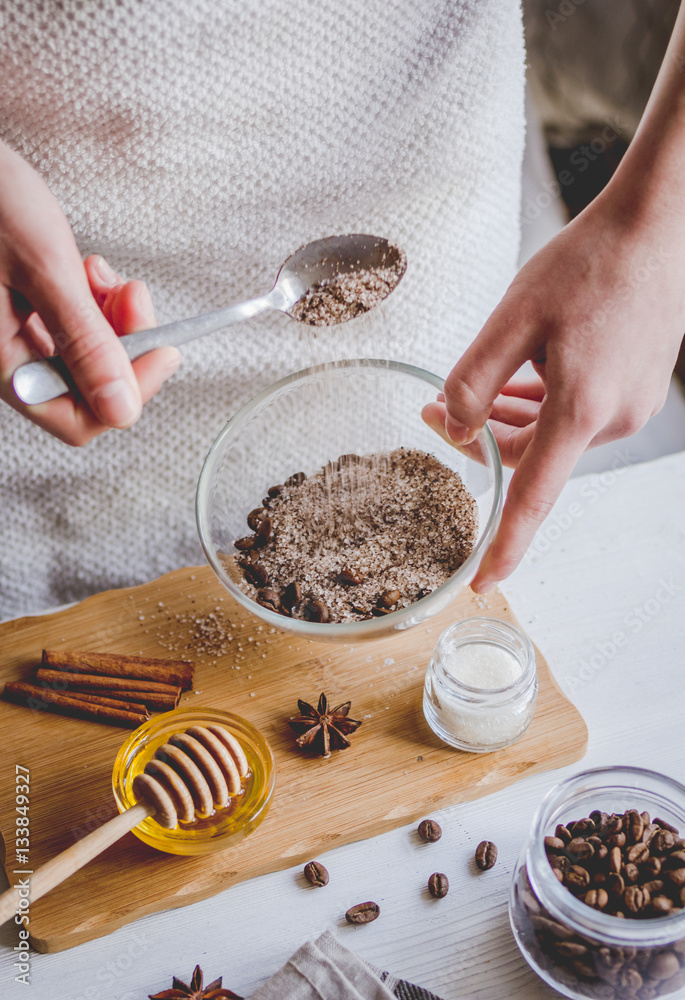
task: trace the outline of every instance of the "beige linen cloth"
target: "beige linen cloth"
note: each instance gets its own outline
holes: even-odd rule
[[[315,941],[305,943],[272,978],[252,996],[250,1000],[440,1000],[435,995],[406,981],[397,979],[385,972],[376,971],[343,946],[330,932],[326,932]]]

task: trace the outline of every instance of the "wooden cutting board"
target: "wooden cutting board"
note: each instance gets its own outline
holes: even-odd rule
[[[388,638],[352,645],[305,642],[265,626],[225,594],[208,567],[179,570],[143,586],[101,593],[57,614],[22,619],[0,625],[1,681],[29,678],[45,646],[196,659],[196,692],[185,692],[180,705],[207,705],[243,715],[260,729],[271,745],[278,765],[273,806],[263,823],[250,837],[222,853],[203,857],[177,857],[157,852],[129,834],[46,897],[30,905],[31,944],[41,952],[59,951],[99,936],[151,912],[192,903],[254,876],[304,863],[332,847],[368,837],[417,820],[446,805],[494,792],[527,774],[559,767],[582,758],[588,734],[581,716],[559,691],[538,651],[539,694],[534,722],[522,740],[508,749],[485,755],[464,753],[443,745],[432,733],[422,715],[423,674],[438,634],[456,619],[479,613],[515,621],[499,591],[480,599],[467,591],[431,622]],[[14,880],[15,765],[30,769],[30,859],[33,870],[116,813],[110,784],[112,767],[126,730],[34,711],[0,700],[0,727],[4,743],[0,766],[0,829],[6,842],[8,878]],[[326,759],[301,756],[286,719],[297,712],[297,698],[315,702],[322,690],[336,703],[352,699],[352,717],[364,720],[349,748]],[[206,638],[200,651],[195,633],[215,629],[218,621],[223,626],[225,652],[217,657]]]

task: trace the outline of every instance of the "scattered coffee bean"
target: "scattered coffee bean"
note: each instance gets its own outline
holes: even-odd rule
[[[244,573],[246,580],[259,589],[264,588],[268,582],[268,576],[266,571],[263,566],[258,563],[245,565]]]
[[[236,548],[242,551],[248,550],[254,548],[254,540],[256,536],[252,535],[237,539],[236,539],[234,543]]]
[[[339,575],[340,582],[345,585],[357,585],[363,582],[364,578],[363,574],[356,570],[346,567],[345,566]]]
[[[270,539],[272,532],[272,521],[270,517],[265,517],[260,522],[254,538],[254,547],[259,548],[266,546]]]
[[[327,885],[329,881],[329,874],[324,865],[316,861],[311,861],[305,865],[304,870],[305,879],[313,886],[321,887]]]
[[[306,480],[306,474],[303,472],[298,472],[286,479],[284,485],[288,487],[298,486]]]
[[[428,888],[430,895],[436,898],[444,898],[447,894],[449,890],[449,882],[447,877],[445,874],[436,872],[431,875],[428,881]]]
[[[482,871],[491,869],[496,863],[498,854],[496,845],[490,841],[483,841],[477,847],[475,853],[475,861],[478,868]]]
[[[439,824],[435,821],[431,819],[426,819],[421,821],[418,827],[418,833],[422,840],[429,842],[436,842],[442,837],[442,830]]]
[[[325,603],[318,599],[314,598],[308,601],[304,610],[304,616],[306,620],[315,622],[324,623],[328,622],[329,618],[329,611]]]
[[[292,612],[293,608],[301,602],[302,598],[302,590],[300,585],[296,580],[286,586],[281,597],[281,604],[288,612]]]
[[[268,496],[273,499],[281,495],[284,489],[284,485],[276,485],[269,488],[267,491]]]
[[[380,911],[380,907],[374,901],[368,901],[354,905],[347,910],[345,916],[347,922],[351,924],[366,924],[371,922],[379,917]]]
[[[401,595],[400,591],[396,589],[384,591],[379,597],[378,602],[379,606],[388,609],[392,608],[400,599]]]
[[[268,588],[263,588],[258,591],[257,598],[257,602],[262,606],[276,612],[280,610],[280,599],[278,593],[272,589]]]
[[[252,531],[257,531],[262,520],[267,514],[266,508],[262,507],[258,507],[250,512],[247,517],[247,523]]]

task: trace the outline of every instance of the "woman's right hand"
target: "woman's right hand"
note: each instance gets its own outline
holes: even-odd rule
[[[148,288],[140,281],[122,282],[102,258],[94,255],[83,262],[68,222],[51,192],[36,171],[8,147],[0,142],[0,397],[29,419],[69,445],[82,445],[109,428],[128,428],[138,420],[143,406],[179,366],[180,354],[175,348],[167,347],[148,353],[131,364],[117,336],[149,328],[156,323]],[[78,398],[68,394],[43,404],[29,407],[19,401],[12,388],[12,374],[20,364],[57,353],[63,357],[79,390]]]

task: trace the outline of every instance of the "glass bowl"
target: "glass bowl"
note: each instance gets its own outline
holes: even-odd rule
[[[206,707],[179,708],[157,716],[134,731],[120,749],[115,762],[112,781],[117,807],[121,813],[137,802],[132,789],[136,775],[141,773],[158,748],[168,741],[171,736],[192,726],[216,724],[225,728],[238,740],[247,758],[249,770],[241,794],[233,798],[228,806],[190,824],[181,823],[173,829],[165,829],[150,816],[131,831],[143,842],[164,852],[181,855],[201,855],[226,849],[253,831],[266,816],[274,790],[275,780],[275,761],[270,747],[259,731],[245,719],[231,713]]]
[[[617,766],[588,770],[559,784],[548,793],[536,813],[527,843],[518,862],[513,879],[509,903],[509,915],[514,936],[526,961],[544,981],[569,998],[595,997],[604,1000],[649,1000],[655,997],[685,997],[685,907],[663,916],[650,916],[647,909],[642,919],[615,916],[586,904],[556,878],[546,854],[544,838],[554,836],[558,825],[589,817],[594,812],[623,814],[629,810],[645,811],[679,831],[678,837],[685,837],[685,787],[673,779],[642,768]],[[653,884],[656,875],[641,870],[636,883],[623,867],[624,883],[638,886],[652,882],[652,895],[664,891]],[[669,879],[670,865],[664,862],[664,881]],[[610,865],[610,858],[596,864]],[[628,845],[634,839],[628,831]],[[681,891],[671,887],[668,892]]]
[[[273,627],[310,639],[348,642],[375,638],[422,623],[445,608],[462,588],[470,583],[496,530],[502,507],[502,470],[498,447],[490,430],[486,425],[467,454],[439,437],[422,419],[422,410],[445,387],[442,378],[415,367],[397,362],[364,359],[342,361],[310,368],[286,377],[259,393],[231,418],[212,445],[199,478],[196,502],[198,531],[208,562],[223,585],[238,602]],[[253,601],[231,576],[230,565],[237,552],[234,541],[247,533],[246,518],[270,488],[302,470],[309,476],[340,455],[384,453],[401,447],[426,451],[458,474],[477,504],[479,522],[475,546],[466,561],[441,585],[419,601],[378,618],[346,623],[320,623],[286,617]]]

